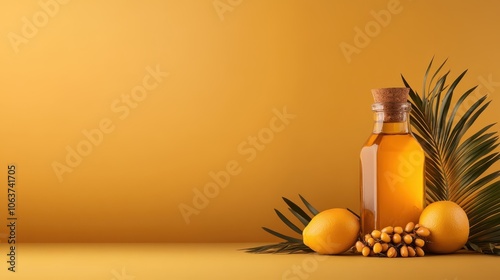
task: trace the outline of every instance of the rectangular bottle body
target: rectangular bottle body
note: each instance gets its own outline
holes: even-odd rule
[[[368,233],[375,229],[380,229],[386,226],[404,226],[409,222],[417,223],[421,212],[425,204],[424,169],[425,155],[419,143],[411,134],[372,134],[360,153],[361,167],[361,210],[362,232]]]

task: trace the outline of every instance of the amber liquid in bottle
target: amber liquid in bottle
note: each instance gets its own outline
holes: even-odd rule
[[[418,223],[419,216],[424,207],[425,199],[424,176],[424,164],[425,158],[423,150],[420,145],[411,133],[408,121],[409,117],[410,104],[404,103],[400,106],[401,112],[393,112],[389,114],[398,114],[395,122],[387,122],[387,116],[388,112],[384,111],[383,104],[374,104],[375,118],[374,131],[360,152],[361,167],[361,216],[363,233],[368,233],[375,229],[380,229],[386,226],[403,226],[410,222]]]

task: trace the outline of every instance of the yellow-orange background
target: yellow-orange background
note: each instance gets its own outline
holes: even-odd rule
[[[21,36],[25,18],[31,22],[43,10],[40,4],[55,1],[23,1],[4,2],[0,11],[0,77],[1,92],[0,115],[2,132],[0,162],[6,176],[7,164],[14,163],[18,166],[18,235],[21,242],[129,242],[274,241],[259,226],[284,229],[272,208],[286,211],[281,195],[297,200],[299,192],[320,209],[343,206],[359,211],[358,154],[371,129],[370,88],[402,85],[400,72],[419,90],[426,66],[434,55],[438,63],[449,57],[448,67],[455,78],[462,70],[470,69],[460,89],[464,90],[490,79],[496,83],[480,90],[475,97],[488,92],[493,103],[478,122],[478,126],[499,121],[500,102],[499,37],[498,33],[500,4],[495,1],[327,1],[284,0],[268,1],[227,0],[167,1],[70,1],[66,4],[57,4],[59,10],[25,42],[14,48],[11,42],[12,32]],[[212,180],[208,172],[224,170],[230,161],[237,161],[242,170],[196,215],[192,215],[188,226],[178,209],[181,204],[193,206],[194,189],[202,190]],[[97,129],[102,119],[109,119],[115,127],[70,173],[64,173],[60,183],[52,167],[53,162],[65,163],[66,146],[73,148],[86,139],[81,131]],[[141,84],[149,66],[170,73],[122,120],[111,108],[112,104]],[[268,127],[274,115],[273,109],[282,110],[296,116],[282,131],[277,132],[253,160],[247,161],[248,155],[238,151],[238,146]],[[370,41],[347,59],[339,47],[342,42],[355,46],[356,29],[375,24],[373,13],[388,9],[388,5],[397,5],[399,13],[392,15],[387,25],[373,30]],[[3,221],[6,215],[6,185],[0,190],[0,214]],[[218,13],[213,3],[222,3],[231,9]],[[5,240],[6,227],[0,227],[0,242]]]

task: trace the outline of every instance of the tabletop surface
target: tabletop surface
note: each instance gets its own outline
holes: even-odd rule
[[[238,249],[263,244],[241,243],[190,243],[180,244],[176,243],[120,244],[31,244],[17,244],[16,251],[16,273],[8,271],[8,244],[0,244],[0,251],[3,259],[0,265],[0,279],[71,279],[122,280],[165,279],[288,279],[292,280],[315,279],[427,279],[453,280],[474,279],[500,279],[500,256],[479,255],[465,252],[448,255],[431,255],[419,258],[394,259],[366,257],[355,255],[322,256],[314,254],[249,254]]]

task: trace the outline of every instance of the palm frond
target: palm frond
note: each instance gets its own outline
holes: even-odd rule
[[[464,71],[448,85],[449,71],[443,74],[441,72],[446,60],[441,64],[428,80],[433,64],[432,59],[424,75],[424,82],[421,94],[416,93],[402,75],[403,84],[410,89],[410,101],[412,105],[411,122],[416,138],[421,144],[426,154],[426,203],[443,200],[454,201],[464,209],[469,217],[470,227],[469,241],[466,247],[471,250],[484,253],[495,254],[500,254],[500,171],[490,171],[491,167],[500,159],[498,151],[498,134],[490,131],[494,124],[489,125],[474,132],[472,128],[476,121],[487,108],[491,101],[487,101],[487,96],[482,96],[467,106],[476,87],[471,88],[460,94],[457,100],[453,103],[458,85],[468,71]]]
[[[267,254],[270,253],[286,253],[290,254],[299,253],[310,253],[315,252],[303,243],[289,242],[281,242],[283,243],[278,243],[249,248],[241,249],[249,253]]]
[[[262,227],[262,229],[271,234],[275,236],[285,240],[289,242],[296,243],[301,243],[302,241],[302,239],[291,237],[280,233],[266,227]]]
[[[304,197],[299,194],[300,199],[301,199],[304,204],[314,216],[318,214],[319,212],[316,208],[311,205]]]
[[[297,205],[288,199],[284,197],[281,197],[290,208],[289,209],[304,225],[305,226],[308,224],[311,219],[308,214]]]
[[[303,228],[300,228],[288,219],[283,213],[276,209],[274,209],[280,220],[292,230],[300,235],[299,237],[295,237],[283,234],[263,226],[263,230],[285,241],[280,243],[266,245],[243,249],[247,252],[252,253],[285,253],[314,252],[310,248],[305,245],[302,240],[302,234]],[[312,218],[300,207],[289,199],[282,197],[282,198],[287,205],[289,210],[301,223],[305,227]],[[300,195],[299,196],[301,200],[313,216],[319,213],[305,198]]]
[[[275,211],[279,218],[289,227],[294,231],[299,234],[302,234],[302,230],[290,221],[286,216],[282,214],[279,210],[275,209]]]

